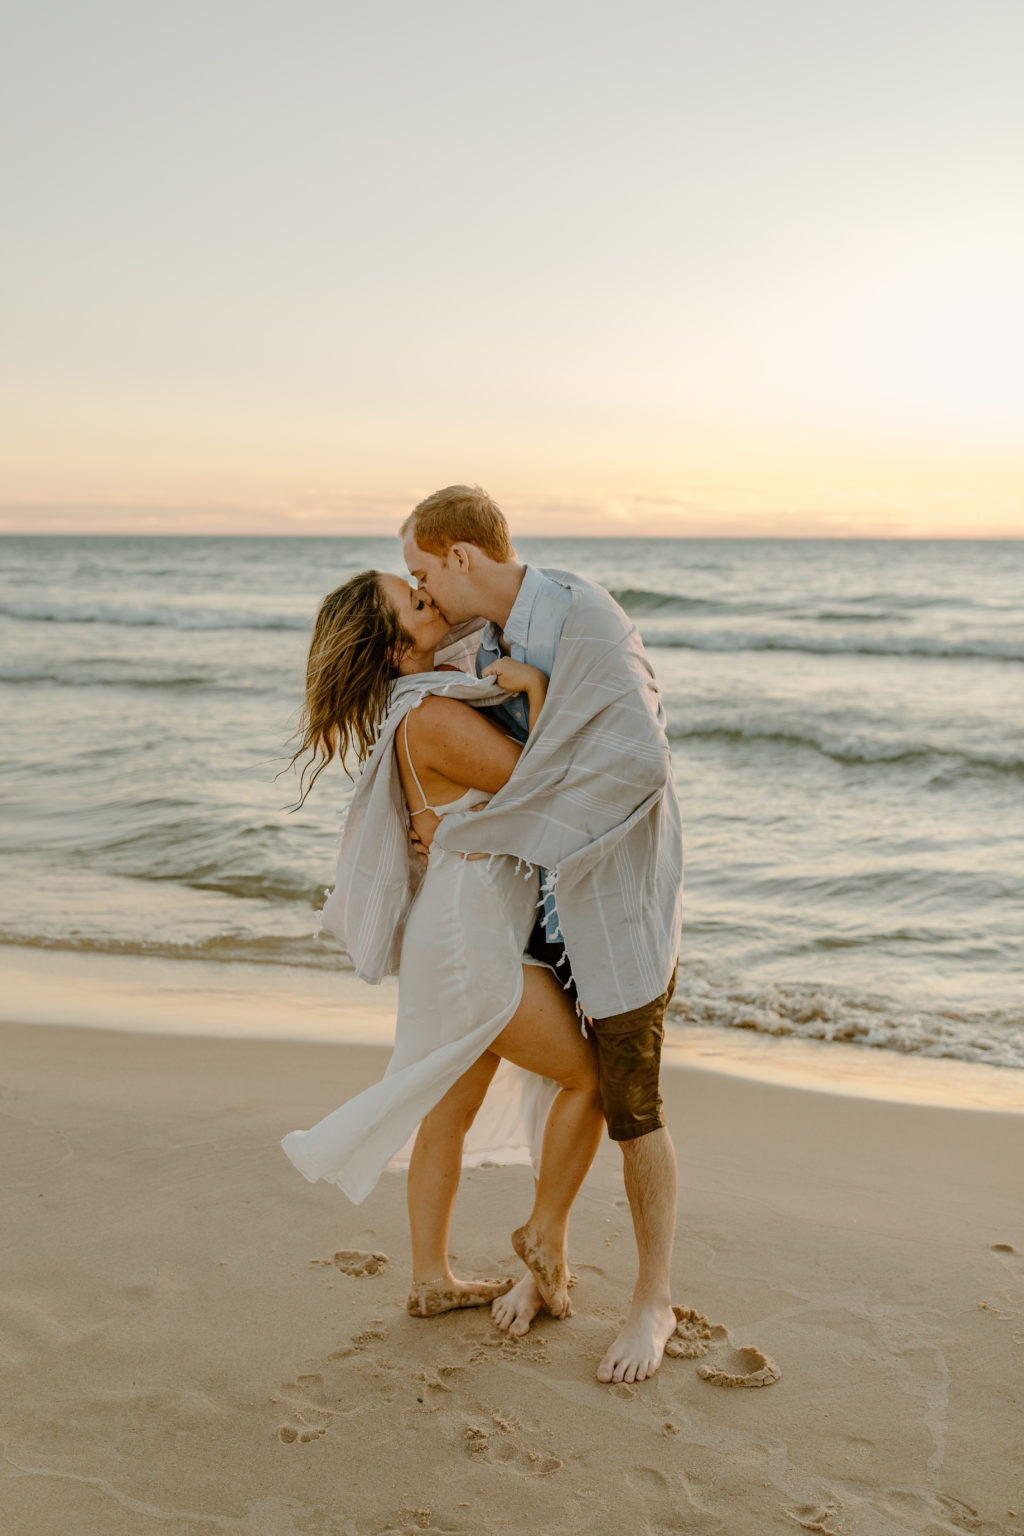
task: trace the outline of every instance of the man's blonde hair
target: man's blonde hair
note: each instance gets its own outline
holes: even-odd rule
[[[421,549],[443,558],[455,543],[472,544],[497,563],[515,558],[505,514],[480,486],[453,485],[437,491],[417,505],[401,526],[400,533],[403,538],[412,533]]]

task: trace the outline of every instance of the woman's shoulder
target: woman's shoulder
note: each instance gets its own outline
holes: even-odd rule
[[[428,694],[409,713],[409,729],[418,739],[425,740],[450,731],[454,726],[477,714],[470,705],[443,694]]]

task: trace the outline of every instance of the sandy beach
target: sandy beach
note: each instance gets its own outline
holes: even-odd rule
[[[0,1026],[3,1066],[4,1251],[3,1530],[11,1536],[187,1536],[375,1536],[379,1533],[752,1533],[806,1529],[848,1536],[1024,1531],[1024,1114],[822,1092],[682,1063],[666,1070],[666,1099],[681,1169],[675,1300],[729,1330],[702,1359],[668,1357],[655,1380],[635,1387],[598,1385],[593,1371],[622,1314],[635,1260],[617,1150],[606,1142],[579,1201],[573,1227],[574,1316],[511,1341],[477,1311],[418,1321],[404,1311],[409,1267],[402,1178],[389,1175],[358,1210],[332,1187],[306,1185],[280,1152],[277,1141],[379,1076],[387,1057],[382,1047],[174,1036],[14,1023]],[[464,1175],[452,1246],[463,1273],[514,1273],[508,1233],[529,1199],[528,1169],[480,1169]],[[749,1369],[748,1346],[777,1362],[782,1378],[761,1391],[719,1386],[698,1371]]]

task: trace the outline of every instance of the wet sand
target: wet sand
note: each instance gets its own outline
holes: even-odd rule
[[[387,1175],[361,1209],[331,1187],[307,1185],[277,1143],[380,1075],[388,1054],[381,1047],[176,1036],[14,1023],[0,1026],[3,1167],[3,1529],[15,1536],[214,1536],[378,1536],[382,1533],[724,1533],[808,1530],[851,1536],[1024,1531],[1024,1114],[930,1102],[903,1103],[755,1079],[674,1053],[665,1077],[668,1117],[680,1157],[679,1231],[674,1270],[675,1303],[708,1321],[705,1353],[683,1349],[648,1384],[600,1386],[593,1372],[623,1313],[635,1262],[617,1149],[606,1142],[578,1203],[571,1236],[574,1316],[540,1320],[521,1342],[496,1331],[483,1310],[416,1320],[405,1311],[409,1275],[403,1178]],[[509,1237],[530,1204],[529,1170],[510,1168],[466,1173],[452,1240],[464,1275],[517,1274]],[[757,1364],[747,1347],[776,1363],[780,1379],[755,1392],[718,1383]]]

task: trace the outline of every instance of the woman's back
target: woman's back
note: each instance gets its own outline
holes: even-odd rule
[[[395,737],[395,749],[405,798],[416,829],[429,840],[443,815],[465,810],[482,803],[507,781],[522,749],[475,709],[457,700],[430,695],[407,713]]]

